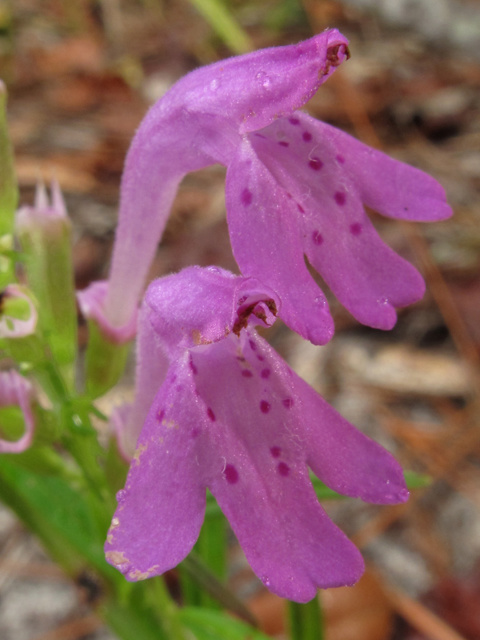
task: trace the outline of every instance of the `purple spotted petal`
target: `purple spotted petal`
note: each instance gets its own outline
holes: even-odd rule
[[[85,317],[95,321],[106,338],[112,342],[118,344],[122,344],[128,342],[134,338],[136,333],[137,313],[136,306],[133,311],[127,322],[123,326],[119,326],[111,322],[105,311],[105,303],[109,284],[105,281],[98,281],[91,284],[85,289],[77,292],[77,297],[80,308]]]
[[[312,135],[311,148],[326,143],[335,153],[335,158],[357,188],[361,200],[364,204],[382,214],[393,218],[417,221],[433,221],[446,219],[452,215],[452,210],[447,204],[445,191],[437,181],[427,174],[402,162],[398,161],[379,151],[367,146],[344,132],[300,112],[298,116],[304,131]]]
[[[32,441],[35,428],[35,422],[31,406],[31,400],[33,391],[31,385],[27,379],[13,370],[6,372],[0,372],[0,407],[15,406],[19,406],[22,412],[25,424],[25,432],[19,440],[15,441],[9,441],[0,439],[0,453],[20,453],[29,447]]]
[[[228,164],[244,133],[267,125],[279,116],[287,115],[306,103],[347,55],[347,41],[337,30],[328,30],[304,42],[294,45],[257,51],[247,55],[222,61],[195,71],[181,79],[149,112],[137,132],[127,156],[122,182],[119,218],[105,310],[110,324],[119,327],[126,324],[133,313],[172,204],[179,182],[186,173],[215,163]]]
[[[187,355],[172,370],[154,400],[142,431],[130,469],[125,488],[117,494],[118,506],[109,530],[105,547],[107,560],[122,572],[128,580],[134,581],[160,574],[178,564],[190,551],[197,538],[204,518],[205,502],[205,485],[202,477],[204,472],[198,461],[201,450],[199,435],[199,414],[196,408],[198,404]]]
[[[269,200],[270,216],[285,205],[290,197],[296,203],[295,222],[302,234],[303,246],[299,259],[305,253],[313,267],[317,269],[340,301],[360,322],[381,329],[391,329],[396,321],[395,308],[405,306],[420,299],[424,292],[424,282],[415,268],[384,244],[364,211],[360,195],[355,184],[343,168],[343,163],[336,158],[336,150],[326,139],[320,138],[312,128],[305,126],[304,118],[299,113],[299,125],[292,126],[286,119],[277,121],[262,131],[262,135],[252,134],[250,138],[259,162],[269,169],[269,173],[283,189],[277,189],[277,198]],[[270,187],[265,178],[256,190]],[[271,274],[266,272],[264,279],[269,285]],[[304,313],[299,311],[299,317],[304,318]],[[289,146],[279,145],[279,140]],[[241,259],[239,265],[244,269]]]
[[[281,318],[295,331],[316,344],[325,344],[332,337],[334,328],[325,297],[308,271],[303,254],[304,240],[298,201],[276,181],[265,165],[258,158],[249,141],[245,140],[239,149],[237,156],[229,166],[227,174],[226,196],[227,216],[234,255],[243,273],[261,279],[276,291],[282,300]]]
[[[207,350],[192,353],[193,362],[198,372],[196,379],[199,396],[207,406],[211,422],[209,429],[207,484],[230,522],[252,568],[270,590],[285,598],[305,602],[313,598],[317,587],[326,588],[355,583],[363,572],[363,562],[357,549],[328,518],[318,501],[309,479],[302,442],[295,435],[301,432],[297,412],[286,406],[292,399],[289,389],[275,367],[276,363],[270,359],[266,343],[255,335],[244,332],[240,339],[231,337]],[[244,360],[238,359],[237,354],[240,349]],[[235,394],[229,394],[228,389],[235,389]]]

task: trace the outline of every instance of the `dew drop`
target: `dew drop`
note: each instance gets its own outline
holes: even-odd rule
[[[269,587],[271,582],[268,576],[262,576],[261,579],[262,583],[266,586]]]
[[[125,500],[127,495],[127,492],[124,490],[119,490],[116,495],[116,499],[118,504],[122,504]]]
[[[261,71],[256,74],[256,78],[261,84],[264,88],[269,88],[271,85],[271,81],[265,71]]]
[[[206,267],[206,270],[213,273],[220,273],[220,269],[217,267],[213,266],[210,266]]]
[[[215,91],[217,90],[219,86],[219,82],[218,79],[213,79],[210,84],[209,86],[211,91]]]

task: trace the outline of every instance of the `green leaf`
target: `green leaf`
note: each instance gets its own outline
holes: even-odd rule
[[[180,610],[180,618],[186,627],[190,629],[195,635],[198,640],[269,640],[269,637],[260,631],[240,621],[235,619],[224,613],[211,610],[207,610],[196,607],[186,607]]]
[[[71,575],[75,575],[87,565],[96,569],[104,576],[116,582],[121,575],[106,563],[103,550],[105,533],[99,530],[87,501],[65,481],[60,478],[36,473],[20,465],[16,460],[16,456],[5,454],[0,457],[0,499],[15,512],[20,519],[40,538],[50,555]]]

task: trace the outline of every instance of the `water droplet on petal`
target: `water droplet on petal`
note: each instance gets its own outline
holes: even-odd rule
[[[126,498],[127,494],[128,493],[124,490],[119,490],[116,495],[116,499],[118,504],[120,504],[124,502]]]
[[[206,270],[211,272],[214,273],[220,273],[220,269],[217,267],[213,266],[209,266],[205,268],[207,269]]]
[[[269,587],[270,585],[270,580],[268,576],[263,576],[262,575],[261,580],[265,586]]]
[[[256,74],[256,79],[261,83],[264,88],[269,88],[271,84],[271,80],[266,73],[267,72],[261,71]]]
[[[210,84],[209,86],[211,91],[215,91],[217,90],[219,86],[219,82],[217,79],[213,79]]]

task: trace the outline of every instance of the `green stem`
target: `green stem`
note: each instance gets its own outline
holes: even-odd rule
[[[150,594],[150,602],[165,632],[166,637],[172,640],[186,640],[185,630],[180,620],[178,608],[172,599],[168,591],[164,578],[160,576],[149,580],[147,584]]]
[[[324,621],[318,595],[309,602],[304,604],[293,602],[289,602],[289,617],[291,640],[325,640]]]

